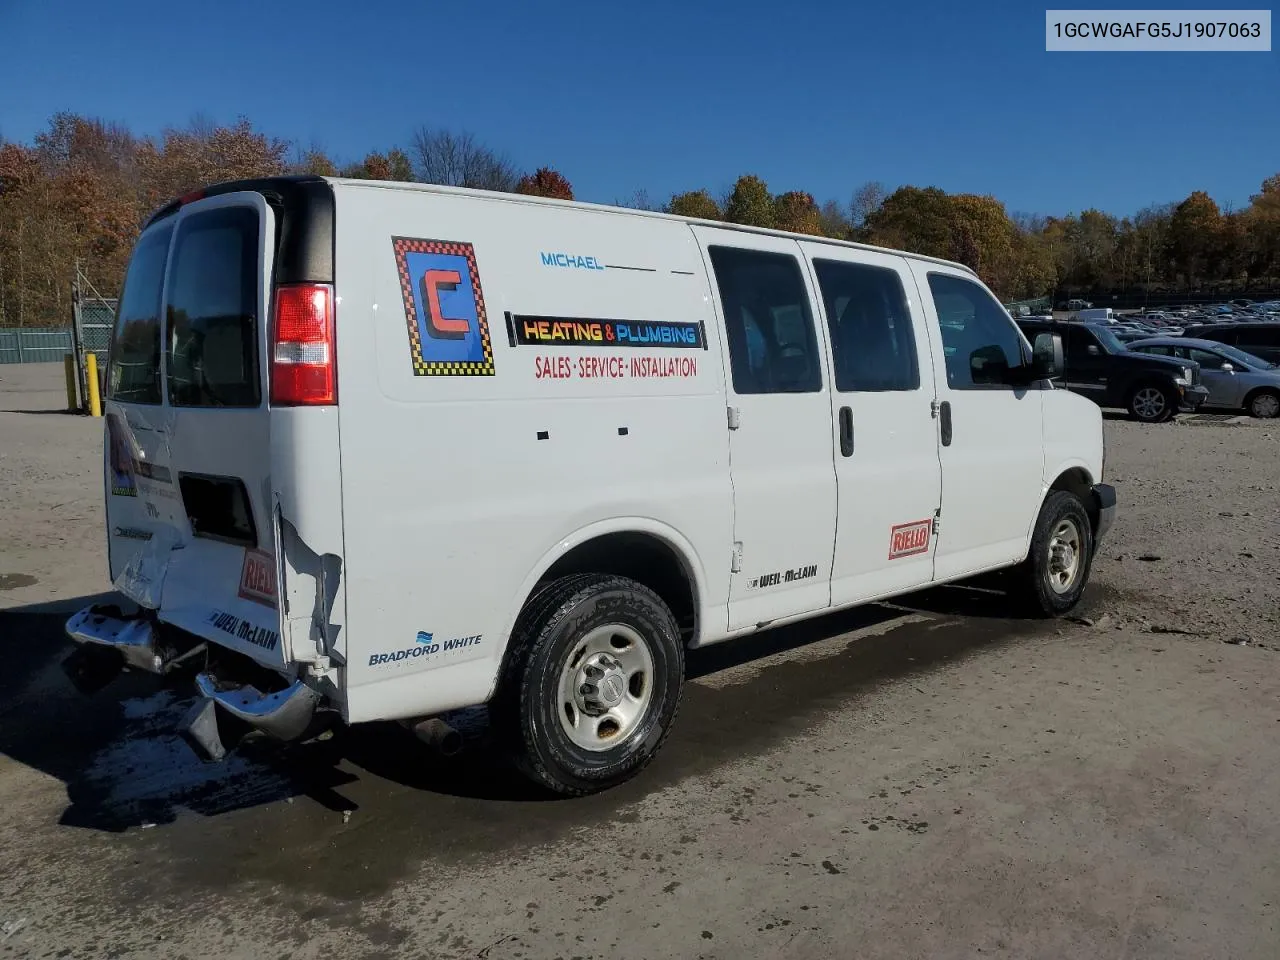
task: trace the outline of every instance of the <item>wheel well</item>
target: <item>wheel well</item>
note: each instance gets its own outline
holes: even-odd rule
[[[666,542],[650,534],[629,532],[607,534],[580,544],[558,560],[547,570],[533,590],[534,595],[547,583],[565,576],[583,573],[613,574],[634,580],[650,588],[668,605],[675,617],[685,641],[690,642],[696,633],[696,600],[693,579],[679,553]]]
[[[1070,492],[1080,500],[1090,518],[1091,523],[1096,531],[1098,520],[1097,507],[1092,492],[1093,482],[1088,472],[1082,468],[1071,468],[1060,475],[1051,486],[1050,492],[1059,491]]]
[[[1252,389],[1243,399],[1243,406],[1247,409],[1253,401],[1259,394],[1268,393],[1280,395],[1280,391],[1278,391],[1274,388],[1266,386],[1263,386]]]

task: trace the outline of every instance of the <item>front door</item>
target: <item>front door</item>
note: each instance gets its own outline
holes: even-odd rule
[[[1089,397],[1102,406],[1108,397],[1108,355],[1096,336],[1086,327],[1072,324],[1065,328],[1064,356],[1065,366],[1063,381],[1064,387]]]
[[[1026,364],[1030,350],[1006,311],[985,287],[959,268],[913,260],[912,269],[929,322],[938,385],[942,470],[941,524],[936,549],[935,578],[952,579],[1017,562],[1026,556],[1030,536],[1044,493],[1042,398],[1038,383],[1028,388],[1008,385],[1007,370]]]
[[[729,629],[734,630],[825,608],[830,604],[830,580],[837,511],[830,395],[826,387],[825,356],[797,241],[694,226],[714,281],[718,311],[725,330],[730,467],[733,490],[735,552],[729,602]]]
[[[1201,382],[1210,393],[1206,402],[1208,406],[1237,408],[1243,405],[1244,391],[1234,368],[1230,371],[1222,369],[1228,361],[1226,357],[1216,352],[1197,348],[1180,347],[1177,352],[1179,357],[1193,361],[1200,365]]]
[[[935,515],[941,504],[942,488],[938,425],[931,410],[936,397],[932,349],[908,263],[903,257],[807,243],[831,348],[838,502],[831,599],[834,607],[879,598],[926,585],[933,579]]]

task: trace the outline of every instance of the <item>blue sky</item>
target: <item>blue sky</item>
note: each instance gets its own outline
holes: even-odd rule
[[[57,109],[99,116],[151,134],[201,113],[225,122],[243,114],[272,135],[322,146],[343,161],[407,140],[419,123],[470,131],[526,168],[547,164],[563,171],[581,199],[611,202],[644,186],[654,200],[704,185],[716,194],[743,172],[755,172],[776,192],[794,188],[843,201],[865,180],[995,194],[1011,210],[1059,214],[1094,206],[1122,215],[1205,188],[1221,203],[1241,207],[1280,163],[1280,54],[1051,54],[1044,52],[1044,5],[915,0],[867,5],[846,2],[728,3],[651,1],[641,4],[503,0],[335,3],[227,0],[199,5],[139,0],[109,5],[78,0],[40,4],[0,0],[0,137],[27,142]]]

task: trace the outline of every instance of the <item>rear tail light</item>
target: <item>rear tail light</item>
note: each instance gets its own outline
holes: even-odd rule
[[[281,285],[276,289],[270,385],[271,404],[277,406],[336,405],[336,346],[332,287],[324,284]]]

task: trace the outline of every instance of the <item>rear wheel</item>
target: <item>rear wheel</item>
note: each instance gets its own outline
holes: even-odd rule
[[[1150,383],[1137,385],[1131,392],[1127,404],[1128,411],[1134,419],[1147,423],[1159,423],[1171,418],[1176,412],[1176,402],[1163,387]]]
[[[1087,582],[1092,563],[1094,542],[1091,522],[1083,504],[1078,497],[1068,491],[1053,491],[1045,500],[1036,524],[1029,553],[1020,570],[1024,598],[1031,613],[1041,616],[1056,616],[1066,613],[1076,605]]]
[[[518,766],[526,775],[559,794],[580,795],[611,788],[633,777],[656,755],[677,713],[684,675],[684,651],[677,622],[667,605],[652,591],[633,580],[609,575],[579,575],[556,581],[539,593],[526,609],[512,637],[512,653],[495,713]]]
[[[1280,415],[1280,393],[1270,390],[1261,390],[1251,396],[1247,405],[1250,415],[1257,418],[1274,418]]]

